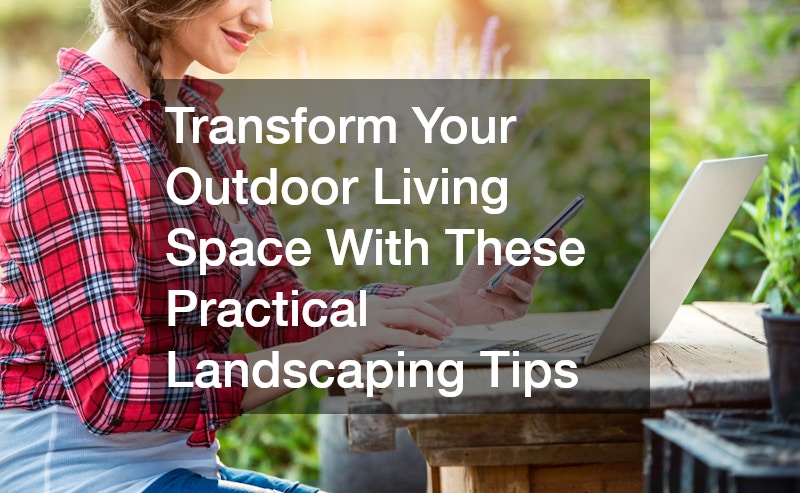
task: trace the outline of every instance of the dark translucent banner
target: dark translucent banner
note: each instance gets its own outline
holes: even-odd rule
[[[647,348],[587,367],[583,363],[649,243],[649,80],[225,80],[218,101],[205,85],[183,89],[183,105],[167,109],[176,119],[188,170],[176,172],[171,164],[153,158],[153,201],[144,216],[155,219],[147,247],[164,254],[163,269],[148,282],[148,295],[166,309],[149,318],[149,338],[162,341],[167,333],[174,347],[171,381],[194,384],[178,391],[212,401],[247,379],[247,385],[297,387],[344,388],[355,399],[381,399],[390,411],[407,415],[432,413],[641,412],[649,407],[649,362]],[[337,311],[352,310],[338,322],[362,322],[364,295],[398,292],[377,284],[424,286],[456,279],[476,244],[490,248],[507,241],[519,251],[579,194],[586,198],[582,210],[563,228],[573,241],[571,257],[555,255],[536,286],[529,316],[519,320],[464,319],[439,349],[391,351],[362,359],[341,357],[353,339],[350,327],[335,327],[307,342],[318,359],[300,360],[281,344],[305,339],[329,327]],[[250,351],[239,325],[260,345],[279,350],[262,359],[260,374],[218,358],[233,337],[233,352]],[[234,242],[236,229],[227,225],[236,217],[253,223],[259,243]],[[308,412],[308,399],[292,396],[281,404],[259,408],[268,412]],[[634,340],[647,339],[648,325],[625,326]],[[466,339],[484,340],[488,344],[464,349],[456,343]],[[255,278],[246,286],[246,267],[237,264],[254,262]],[[649,289],[645,272],[639,289]],[[645,319],[649,306],[646,300],[640,308]],[[209,166],[197,161],[204,153]]]

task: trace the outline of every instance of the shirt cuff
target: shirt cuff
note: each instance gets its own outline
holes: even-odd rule
[[[187,441],[188,445],[192,447],[209,447],[214,443],[216,431],[224,427],[231,421],[242,415],[242,402],[245,392],[241,367],[247,368],[246,356],[241,353],[236,354],[229,354],[199,355],[200,359],[213,359],[219,366],[219,375],[222,386],[218,388],[212,387],[204,389],[200,409],[198,413],[194,431]],[[226,380],[225,362],[243,361],[244,365],[231,365],[230,382]]]

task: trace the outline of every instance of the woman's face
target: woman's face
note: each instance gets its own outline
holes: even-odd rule
[[[183,23],[164,43],[162,53],[165,62],[173,66],[164,68],[176,72],[179,77],[194,60],[217,73],[229,73],[237,67],[241,57],[256,34],[269,30],[272,26],[271,0],[224,0],[195,19]]]

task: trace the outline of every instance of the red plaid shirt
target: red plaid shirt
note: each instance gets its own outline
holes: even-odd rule
[[[355,292],[307,291],[298,280],[294,268],[285,262],[275,267],[261,266],[252,285],[243,293],[238,268],[227,261],[201,277],[198,266],[176,267],[167,261],[167,234],[176,227],[195,231],[194,249],[199,250],[200,239],[216,237],[230,243],[234,236],[224,217],[203,199],[186,207],[173,204],[166,195],[166,179],[174,165],[166,159],[160,106],[128,87],[110,70],[78,50],[62,50],[58,57],[63,76],[32,103],[14,129],[0,165],[0,408],[39,409],[56,404],[72,406],[90,431],[98,434],[154,430],[192,431],[188,445],[207,446],[213,443],[215,430],[240,414],[243,392],[240,377],[231,388],[172,388],[167,385],[167,351],[176,350],[178,380],[193,381],[199,360],[241,360],[245,356],[228,354],[231,331],[216,324],[213,310],[207,327],[200,326],[200,311],[179,314],[175,326],[167,325],[168,291],[191,290],[201,299],[236,299],[243,303],[257,297],[271,301],[279,291],[287,298],[297,289],[300,309],[310,299],[332,300],[346,297],[356,301]],[[212,83],[186,77],[179,96],[202,115],[218,115],[215,103],[222,89]],[[263,347],[305,340],[328,328],[270,326],[245,330]],[[213,173],[228,178],[245,167],[235,146],[204,146]],[[282,238],[269,208],[252,204],[243,210],[261,237]],[[407,288],[375,284],[362,288],[375,295],[398,296]],[[176,180],[186,197],[191,193],[186,180]],[[331,315],[321,310],[311,310],[319,315]]]

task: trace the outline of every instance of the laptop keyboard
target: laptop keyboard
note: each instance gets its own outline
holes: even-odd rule
[[[533,338],[521,341],[513,340],[500,343],[487,348],[482,348],[474,352],[485,351],[518,351],[521,353],[562,353],[573,352],[588,348],[594,343],[598,336],[596,333],[561,333],[546,333]]]

